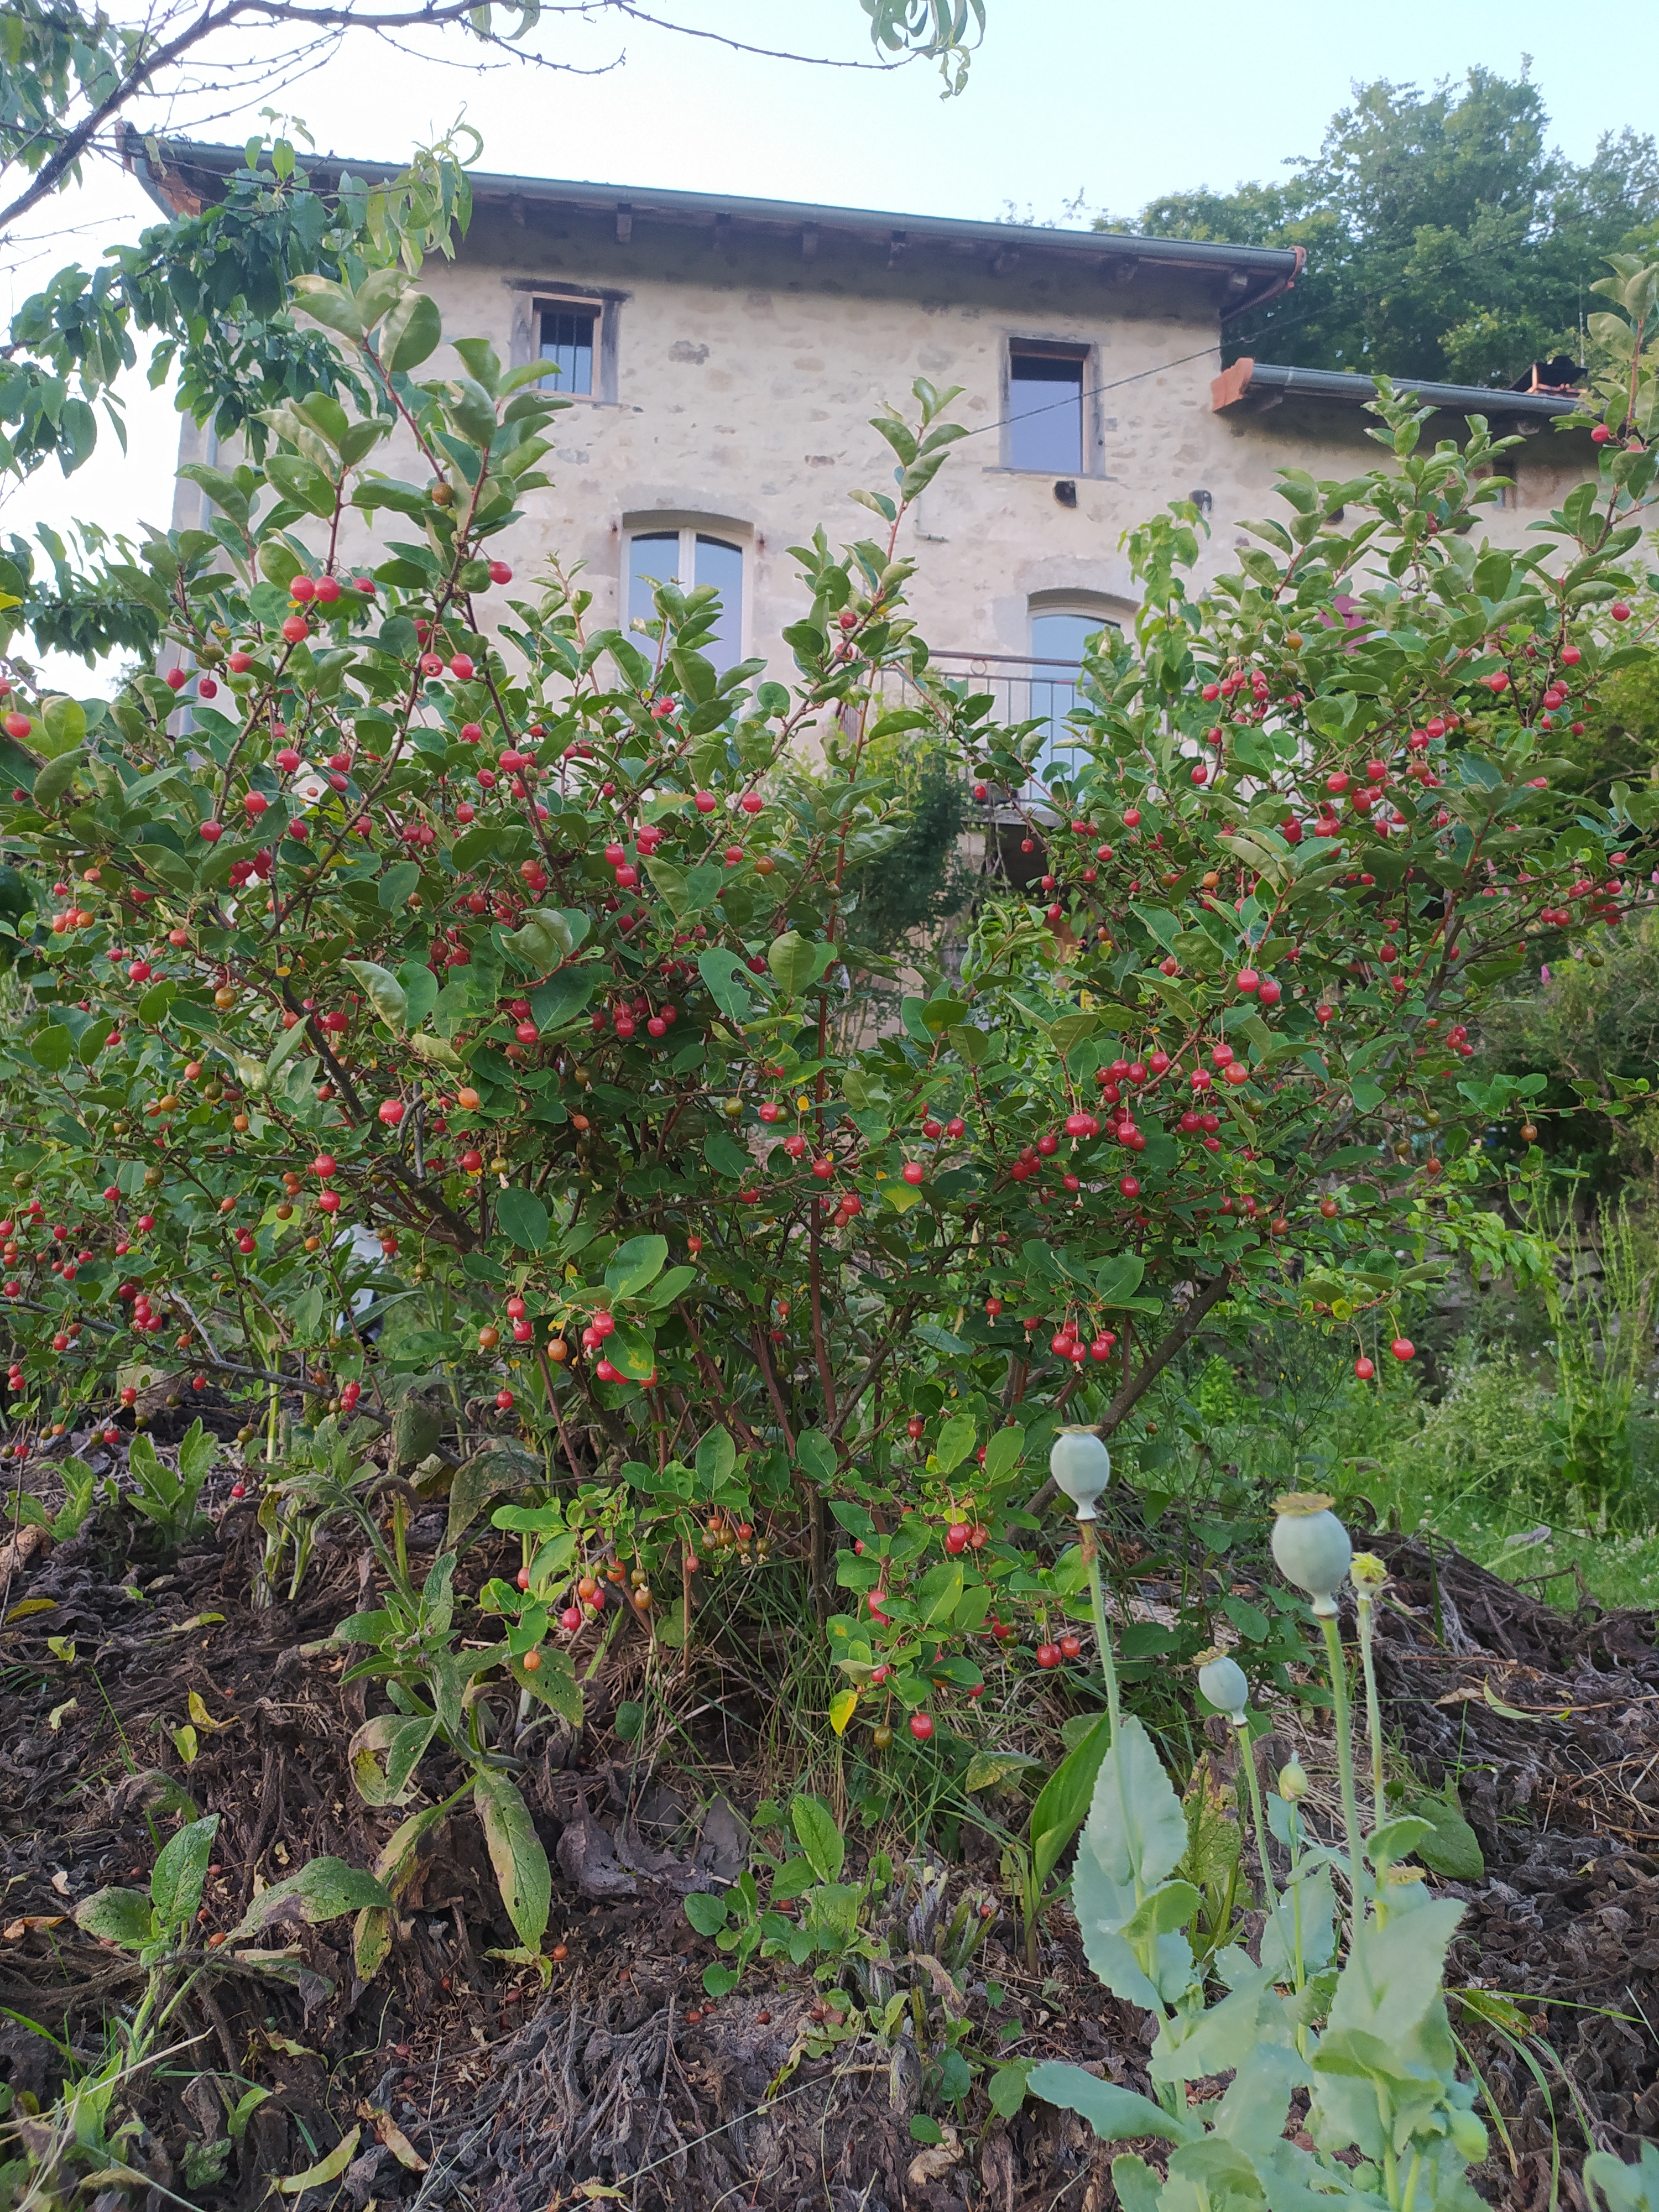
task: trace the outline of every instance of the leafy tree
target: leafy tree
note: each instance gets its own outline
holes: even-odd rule
[[[387,0],[349,9],[296,0],[211,0],[201,9],[174,0],[121,17],[64,0],[19,0],[8,12],[8,34],[0,75],[0,236],[40,204],[77,179],[99,137],[145,98],[164,101],[200,84],[202,72],[230,67],[246,72],[250,29],[274,34],[275,42],[254,82],[279,86],[301,65],[313,70],[354,31],[404,42],[414,33],[458,31],[519,61],[556,69],[561,64],[524,43],[542,21],[542,0]],[[948,93],[963,88],[973,46],[984,30],[984,0],[860,0],[881,68],[926,58],[939,62]],[[629,27],[642,23],[751,52],[756,48],[719,31],[689,30],[626,0],[591,0],[580,15],[612,14]]]
[[[1585,273],[1612,251],[1652,240],[1659,216],[1659,152],[1651,136],[1626,130],[1602,137],[1589,163],[1577,166],[1549,147],[1544,95],[1533,82],[1475,68],[1460,87],[1443,82],[1430,92],[1381,80],[1357,88],[1352,104],[1331,118],[1318,155],[1293,160],[1285,180],[1247,185],[1229,194],[1197,189],[1152,201],[1126,228],[1147,234],[1306,248],[1309,263],[1292,291],[1230,325],[1229,351],[1346,371],[1507,386],[1534,360],[1564,351],[1582,362]]]

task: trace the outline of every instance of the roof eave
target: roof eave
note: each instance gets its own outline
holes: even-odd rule
[[[720,220],[757,231],[802,230],[868,239],[890,254],[922,243],[981,249],[998,257],[1054,256],[1085,267],[1115,263],[1226,277],[1227,289],[1219,310],[1224,319],[1258,307],[1291,285],[1304,264],[1304,250],[1246,246],[1107,232],[1083,232],[741,197],[473,172],[471,179],[474,203],[558,205],[605,216],[651,217],[697,226]],[[155,204],[172,215],[183,196],[199,197],[191,182],[227,178],[246,160],[243,149],[182,142],[166,148],[166,167],[158,174],[146,140],[129,127],[125,148],[127,164]],[[307,163],[313,176],[332,182],[346,169],[372,184],[400,173],[396,165],[326,155]]]

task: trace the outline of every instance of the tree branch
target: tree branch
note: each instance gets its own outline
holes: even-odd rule
[[[1231,1286],[1231,1272],[1225,1269],[1195,1292],[1178,1321],[1133,1377],[1124,1383],[1097,1426],[1103,1437],[1110,1436],[1157,1377],[1191,1339],[1210,1311]],[[1051,1476],[1029,1502],[1026,1510],[1037,1513],[1055,1493],[1056,1487]]]

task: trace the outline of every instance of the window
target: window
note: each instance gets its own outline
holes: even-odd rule
[[[1006,466],[1063,478],[1084,472],[1084,374],[1086,359],[1080,352],[1015,343],[1011,346]]]
[[[739,543],[690,526],[637,532],[629,539],[627,623],[654,621],[653,587],[667,581],[687,588],[713,586],[719,593],[721,604],[718,626],[702,650],[719,672],[723,673],[742,659],[744,550]]]
[[[548,379],[549,388],[564,395],[592,396],[598,313],[593,308],[567,305],[545,305],[539,308],[539,357],[553,365],[558,374]]]
[[[1065,774],[1079,757],[1070,748],[1065,719],[1076,703],[1083,683],[1081,665],[1086,641],[1104,629],[1116,627],[1103,613],[1060,609],[1046,609],[1032,612],[1030,620],[1031,672],[1029,716],[1046,722],[1042,748],[1033,765],[1033,776],[1046,782],[1052,774]]]

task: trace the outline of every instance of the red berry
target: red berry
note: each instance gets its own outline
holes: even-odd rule
[[[934,1722],[926,1712],[918,1712],[911,1717],[908,1725],[913,1736],[918,1742],[924,1742],[930,1739],[934,1731]]]
[[[1376,1372],[1375,1364],[1369,1358],[1362,1356],[1355,1360],[1353,1371],[1357,1378],[1362,1381],[1372,1380]]]
[[[406,1109],[403,1101],[396,1099],[387,1099],[381,1102],[378,1108],[378,1115],[380,1121],[388,1127],[396,1127],[404,1116]]]
[[[1391,1352],[1395,1358],[1402,1363],[1409,1361],[1414,1355],[1415,1348],[1412,1341],[1402,1335],[1393,1340],[1390,1346]]]

